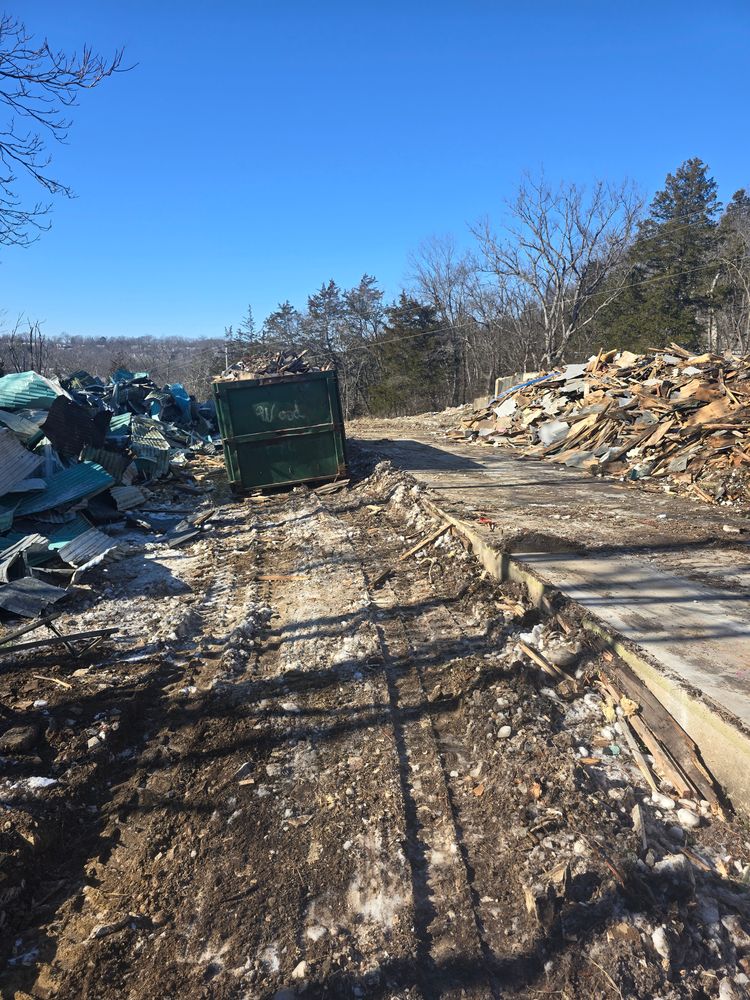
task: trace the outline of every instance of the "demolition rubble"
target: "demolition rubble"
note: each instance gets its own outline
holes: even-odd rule
[[[308,351],[304,350],[299,353],[288,351],[272,353],[259,353],[255,352],[239,360],[228,367],[218,378],[229,381],[242,379],[279,378],[304,374],[325,370],[330,370],[330,366],[319,367],[310,362],[306,357]]]
[[[747,502],[750,482],[750,359],[733,355],[693,354],[673,343],[670,348],[639,355],[626,351],[601,353],[587,363],[566,365],[562,370],[536,375],[500,394],[484,408],[462,419],[461,430],[450,433],[453,439],[513,447],[527,455],[545,458],[568,467],[661,485],[665,490],[688,494],[708,503]]]
[[[111,528],[125,523],[131,512],[147,503],[153,485],[168,478],[183,481],[180,488],[190,491],[188,466],[199,452],[214,452],[215,421],[212,406],[199,406],[180,383],[159,388],[146,373],[135,373],[120,369],[107,382],[81,371],[57,382],[32,371],[0,377],[0,613],[30,620],[47,613],[93,568],[118,556],[122,548]],[[8,651],[6,634],[0,651]]]
[[[348,479],[233,495],[219,457],[213,415],[176,386],[160,388],[135,372],[103,383],[81,372],[59,384],[27,373],[0,380],[3,547],[0,593],[0,994],[18,1000],[143,1000],[176,996],[190,1000],[519,998],[535,996],[742,1000],[750,987],[750,837],[695,743],[616,650],[587,626],[581,608],[561,596],[539,604],[518,583],[500,583],[480,567],[465,533],[439,511],[424,485],[361,448],[353,452]],[[497,408],[516,402],[508,416],[521,421],[526,398],[542,413],[514,439],[517,447],[555,418],[595,451],[580,422],[595,415],[614,449],[672,419],[662,438],[729,463],[746,447],[739,403],[750,384],[741,363],[724,361],[713,374],[725,393],[701,399],[701,360],[672,354],[651,359],[664,388],[637,390],[656,375],[605,358],[506,394],[484,416],[498,428]],[[304,359],[279,354],[224,374],[227,379],[283,379],[309,372]],[[729,415],[694,424],[690,418],[727,398]],[[52,637],[27,638],[43,622]]]

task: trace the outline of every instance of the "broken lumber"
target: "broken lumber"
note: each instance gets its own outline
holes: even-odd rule
[[[539,652],[523,640],[518,639],[518,647],[535,663],[547,674],[559,681],[569,679],[568,675],[558,667],[550,662]]]
[[[697,745],[643,682],[623,663],[612,663],[606,667],[608,678],[617,689],[639,705],[641,718],[655,737],[668,752],[670,757],[697,791],[700,797],[706,800],[719,815],[723,815],[723,806],[719,786],[702,760]]]
[[[93,630],[63,635],[62,634],[50,636],[40,640],[9,645],[4,643],[0,644],[0,656],[7,654],[53,645],[64,645],[69,647],[68,643],[84,640],[99,640],[104,637],[114,635],[118,630],[118,626],[104,629]],[[74,654],[78,651],[73,650]]]
[[[433,532],[418,543],[403,553],[398,558],[399,562],[403,561],[420,551],[439,538],[451,528],[450,524],[446,522]]]
[[[636,763],[647,783],[653,792],[659,792],[658,785],[649,766],[636,741],[627,719],[623,714],[618,721],[627,740]]]

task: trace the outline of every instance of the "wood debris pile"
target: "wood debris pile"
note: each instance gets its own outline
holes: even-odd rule
[[[305,357],[307,350],[298,354],[290,351],[285,351],[274,353],[256,353],[248,355],[227,368],[216,380],[232,381],[242,379],[285,377],[304,374],[330,369],[330,364],[321,368],[310,363]]]
[[[566,466],[633,479],[660,480],[666,488],[689,492],[706,502],[736,502],[750,499],[750,358],[707,353],[695,355],[673,343],[670,348],[639,355],[627,351],[602,353],[585,364],[568,364],[563,371],[547,373],[506,391],[482,410],[476,411],[462,421],[462,430],[450,433],[452,438],[519,447],[525,454],[543,457]]]

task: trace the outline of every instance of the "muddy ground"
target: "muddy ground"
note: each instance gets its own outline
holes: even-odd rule
[[[750,981],[750,837],[743,821],[713,815],[706,803],[679,801],[668,786],[652,798],[596,676],[609,655],[590,645],[567,614],[541,619],[522,593],[485,578],[458,538],[444,534],[406,560],[398,557],[436,529],[411,479],[363,454],[357,456],[353,484],[331,495],[302,490],[239,501],[228,496],[216,465],[199,470],[201,497],[176,499],[185,512],[217,506],[204,536],[173,549],[152,534],[127,527],[128,557],[89,577],[59,623],[66,628],[120,625],[120,637],[78,661],[49,651],[2,661],[0,876],[2,996],[18,998],[282,998],[627,997],[743,997]],[[578,693],[568,699],[520,652],[520,636],[579,677]],[[153,502],[152,519],[178,516],[168,491]],[[642,803],[647,842],[633,829],[632,808]]]

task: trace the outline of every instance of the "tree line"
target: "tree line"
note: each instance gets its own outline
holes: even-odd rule
[[[314,360],[338,368],[345,414],[399,414],[456,405],[492,391],[496,376],[553,367],[613,346],[638,351],[676,341],[694,350],[750,352],[750,195],[742,188],[723,207],[706,163],[692,157],[671,172],[648,206],[634,184],[600,181],[586,187],[574,182],[553,184],[544,176],[525,176],[496,227],[488,218],[471,227],[468,241],[450,236],[429,239],[411,255],[404,291],[388,303],[376,279],[367,273],[350,289],[327,280],[299,309],[285,300],[256,327],[252,311],[220,336],[201,338],[48,336],[38,322],[20,319],[0,336],[0,373],[33,368],[45,374],[65,374],[81,368],[105,376],[118,367],[149,371],[157,382],[183,381],[197,396],[208,397],[213,377],[249,351],[306,350]],[[5,112],[0,140],[0,248],[27,247],[48,225],[51,197],[72,195],[71,188],[51,170],[52,149],[67,138],[79,97],[125,70],[122,49],[106,59],[85,46],[79,54],[62,52],[30,34],[20,20],[6,13],[0,15],[0,110]],[[43,195],[43,202],[26,201],[26,181]]]
[[[146,337],[128,338],[45,337],[38,324],[27,322],[0,336],[0,366],[9,371],[32,367],[43,372],[63,374],[80,367],[104,375],[118,367],[149,370],[156,381],[182,381],[200,397],[208,397],[213,377],[246,354],[284,350],[305,351],[316,364],[332,364],[338,369],[345,415],[399,415],[459,405],[492,392],[496,376],[549,368],[614,347],[639,351],[676,342],[695,350],[750,352],[750,194],[738,190],[724,208],[718,200],[717,185],[704,162],[693,157],[671,172],[648,206],[633,184],[553,185],[544,177],[524,177],[498,228],[486,219],[471,228],[469,245],[464,248],[454,236],[430,238],[411,255],[404,289],[390,302],[374,276],[366,274],[352,288],[342,288],[331,278],[309,296],[303,308],[284,301],[257,325],[250,305],[245,316],[216,337],[203,339]]]
[[[354,288],[343,289],[330,279],[299,310],[286,300],[256,328],[251,308],[239,324],[224,331],[231,358],[253,350],[303,349],[338,368],[346,416],[366,413],[395,415],[458,405],[492,392],[496,376],[551,368],[566,361],[583,360],[603,347],[642,351],[675,341],[693,350],[750,352],[750,195],[742,188],[723,208],[706,164],[693,157],[669,174],[648,207],[634,184],[598,182],[587,188],[575,183],[553,185],[544,177],[525,176],[498,229],[487,219],[470,228],[471,246],[462,250],[453,236],[428,239],[410,256],[406,288],[388,305],[374,277],[366,274]]]

